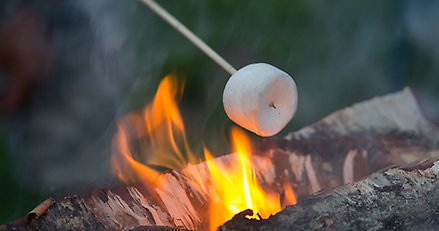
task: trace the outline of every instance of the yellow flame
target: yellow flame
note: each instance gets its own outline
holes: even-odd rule
[[[252,219],[259,219],[258,213],[263,218],[267,218],[271,215],[281,210],[281,205],[278,193],[267,192],[262,189],[256,178],[255,171],[252,167],[251,158],[251,146],[249,138],[240,130],[232,127],[231,134],[233,146],[237,159],[229,166],[224,166],[216,165],[212,160],[212,156],[207,150],[205,153],[210,174],[211,174],[210,185],[211,195],[215,196],[211,198],[210,205],[210,230],[216,230],[220,225],[229,220],[236,214],[247,209],[253,209],[254,215],[246,217]]]
[[[143,111],[130,113],[119,120],[117,133],[113,136],[113,146],[112,165],[114,173],[125,183],[141,182],[157,187],[167,187],[164,182],[159,182],[160,173],[150,166],[158,166],[170,169],[182,169],[195,159],[188,145],[183,121],[175,99],[183,92],[178,86],[175,76],[169,74],[160,83],[153,101]],[[206,148],[204,152],[208,169],[208,176],[201,176],[199,172],[183,171],[192,181],[198,183],[193,187],[199,187],[200,191],[208,193],[209,197],[209,222],[210,230],[216,230],[220,225],[229,220],[236,214],[247,209],[252,209],[254,213],[249,219],[265,218],[281,210],[281,206],[295,203],[294,191],[288,183],[283,185],[286,194],[281,205],[279,193],[264,191],[257,180],[251,160],[251,141],[241,130],[232,127],[231,134],[233,149],[236,153],[233,160],[229,165],[213,160],[213,156]]]

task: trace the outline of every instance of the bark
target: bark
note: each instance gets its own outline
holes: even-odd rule
[[[437,230],[439,226],[439,152],[431,153],[433,157],[422,162],[403,168],[393,168],[375,173],[360,181],[347,184],[323,193],[316,194],[300,202],[294,206],[289,206],[282,211],[266,220],[256,221],[250,221],[241,215],[237,216],[218,229],[222,231],[244,230],[249,231],[306,230]]]
[[[257,176],[262,185],[273,190],[278,190],[283,198],[283,182],[293,182],[299,201],[318,191],[328,189],[360,179],[380,169],[395,165],[402,166],[419,159],[427,159],[437,149],[439,137],[437,128],[424,119],[410,90],[406,89],[398,93],[373,99],[334,113],[321,121],[291,134],[284,138],[272,138],[263,140],[260,146],[255,149],[256,154],[253,159]],[[198,186],[209,179],[205,162],[197,165],[191,165],[179,172],[173,171],[162,174],[159,181],[163,184],[154,187],[142,184],[97,190],[88,195],[68,197],[54,201],[43,216],[28,216],[0,227],[0,229],[41,229],[50,230],[54,229],[71,230],[87,229],[100,230],[127,230],[131,229],[146,230],[168,229],[164,227],[177,227],[190,230],[208,230],[208,209],[209,191],[204,187]],[[214,159],[215,161],[226,164],[234,158],[234,153]],[[195,172],[202,176],[196,180],[187,176]]]

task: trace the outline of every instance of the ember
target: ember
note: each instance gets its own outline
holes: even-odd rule
[[[184,124],[176,103],[176,98],[182,91],[173,75],[168,75],[162,80],[152,103],[148,105],[142,113],[131,113],[120,120],[118,133],[114,136],[114,149],[112,161],[114,172],[122,181],[129,184],[138,181],[152,187],[163,188],[170,187],[164,182],[160,182],[158,177],[160,173],[150,166],[157,166],[172,169],[181,169],[197,159],[190,149],[185,134]],[[295,204],[295,196],[291,186],[287,184],[283,186],[286,190],[284,202],[281,203],[279,192],[265,190],[259,185],[252,162],[250,139],[239,128],[233,128],[231,133],[233,148],[237,155],[229,164],[223,165],[212,161],[213,155],[205,148],[209,176],[200,176],[201,172],[189,171],[184,171],[185,176],[196,182],[200,191],[207,191],[209,196],[209,222],[210,230],[216,230],[220,225],[229,220],[236,214],[247,209],[252,209],[254,213],[249,219],[267,218],[281,210],[282,205]],[[208,180],[199,180],[206,177]]]

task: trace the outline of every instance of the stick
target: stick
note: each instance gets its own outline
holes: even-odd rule
[[[231,75],[235,73],[236,69],[223,58],[216,52],[211,48],[202,40],[191,31],[177,19],[174,17],[157,3],[152,0],[139,0],[148,6],[153,11],[178,31],[208,56],[226,71]]]

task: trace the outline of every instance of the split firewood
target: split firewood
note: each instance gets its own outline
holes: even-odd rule
[[[27,220],[32,219],[36,217],[37,218],[44,214],[50,206],[52,204],[53,200],[52,198],[48,198],[40,204],[27,214]]]
[[[303,198],[322,189],[328,189],[360,179],[378,170],[394,165],[404,165],[428,157],[427,153],[438,148],[439,132],[436,126],[425,120],[410,90],[406,89],[399,93],[373,99],[336,112],[316,123],[291,134],[284,138],[274,138],[265,140],[260,147],[260,155],[268,155],[275,164],[274,182],[281,182],[287,180],[296,184],[295,192],[299,199]]]
[[[293,133],[284,138],[272,138],[264,140],[256,150],[253,160],[257,177],[263,187],[280,192],[282,199],[285,195],[283,186],[286,181],[292,183],[300,205],[312,194],[322,190],[326,190],[361,179],[381,169],[391,166],[404,166],[412,162],[430,158],[438,148],[439,133],[437,128],[424,119],[410,90],[406,89],[401,92],[382,97],[378,97],[337,112],[317,123]],[[190,165],[181,171],[171,171],[160,175],[160,182],[164,182],[162,186],[155,187],[148,185],[121,186],[110,189],[97,190],[85,196],[71,196],[54,202],[43,216],[24,222],[17,222],[4,225],[0,230],[17,229],[41,229],[50,230],[54,229],[73,230],[83,229],[104,230],[128,230],[133,229],[148,230],[169,227],[191,230],[208,230],[208,207],[209,195],[208,190],[200,186],[200,182],[207,181],[209,176],[205,162],[195,165]],[[388,181],[387,188],[393,196],[399,190],[398,181]],[[215,162],[226,163],[234,158],[234,154],[215,158]],[[337,196],[341,192],[336,190],[325,194],[329,198]],[[200,179],[196,180],[187,176],[195,172],[199,173]],[[388,170],[400,173],[405,177],[403,169]],[[427,171],[428,168],[418,168],[413,174],[419,171]],[[372,176],[379,176],[390,172],[379,172]],[[417,180],[413,178],[413,182],[423,182],[424,178]],[[292,210],[293,206],[286,209],[282,214]],[[378,201],[372,197],[363,200]],[[379,194],[364,194],[367,197]],[[362,218],[349,217],[353,220]],[[388,199],[399,199],[395,196]],[[357,198],[363,194],[355,194]]]
[[[222,231],[254,231],[315,230],[437,230],[439,226],[439,152],[428,153],[432,157],[405,167],[392,168],[375,173],[360,181],[347,184],[323,193],[318,193],[304,200],[293,206],[288,207],[282,211],[266,220],[254,220],[250,221],[241,215],[237,216],[218,229]]]

